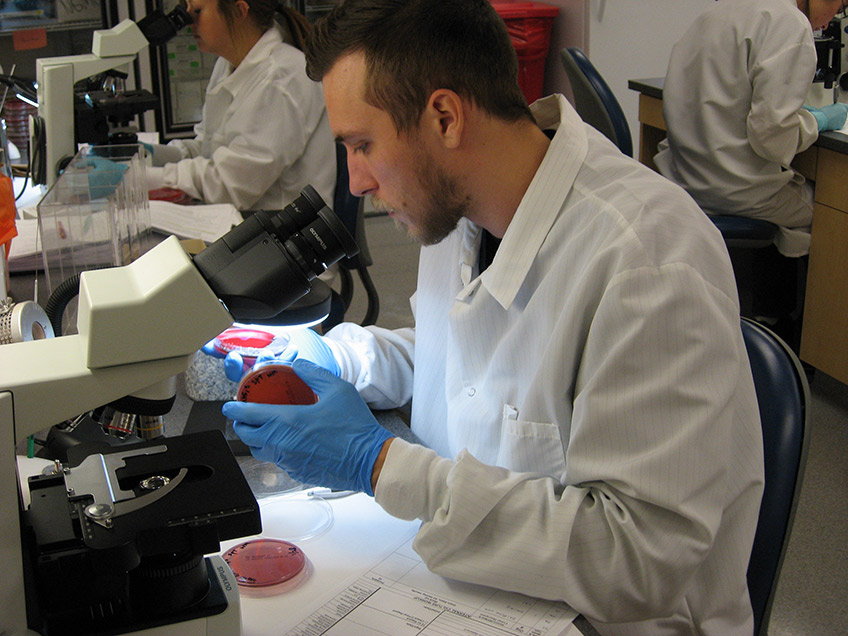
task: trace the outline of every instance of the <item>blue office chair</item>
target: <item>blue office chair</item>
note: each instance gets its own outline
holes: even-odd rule
[[[773,245],[779,227],[769,221],[734,215],[709,215],[710,219],[721,233],[728,251],[736,280],[743,315],[752,316],[758,313],[781,314],[773,317],[781,320],[781,328],[793,333],[781,333],[797,352],[799,347],[800,323],[792,317],[803,303],[804,284],[799,279],[800,271],[789,272],[790,281],[785,280],[787,275],[785,271],[790,262],[777,262],[782,259]],[[784,300],[768,310],[759,307],[755,297],[768,300],[769,305],[779,297]],[[790,291],[794,298],[791,309],[787,300]],[[779,284],[777,291],[771,288]]]
[[[736,280],[742,314],[751,317],[762,314],[777,320],[775,327],[780,331],[780,335],[795,351],[799,352],[801,320],[805,289],[806,267],[799,259],[791,259],[780,254],[774,244],[779,226],[767,221],[734,215],[710,215],[710,219],[721,233],[727,247]]]
[[[601,132],[617,145],[623,153],[632,156],[633,150],[630,130],[620,105],[612,91],[586,56],[579,48],[573,47],[562,50],[561,54],[562,62],[571,83],[576,109],[581,118]],[[777,226],[767,221],[731,215],[716,215],[710,217],[722,234],[728,247],[743,248],[757,248],[771,245],[777,232]]]
[[[577,112],[585,122],[591,125],[607,137],[627,156],[633,156],[632,136],[626,118],[615,96],[605,81],[580,48],[572,47],[561,50],[561,60],[570,82]]]
[[[374,324],[379,314],[379,299],[376,288],[367,269],[373,262],[368,249],[364,225],[363,203],[362,199],[351,194],[349,187],[349,175],[347,167],[346,148],[340,143],[336,143],[337,177],[334,195],[333,210],[342,221],[347,229],[355,239],[359,247],[359,254],[339,261],[339,272],[341,280],[341,289],[337,293],[334,289],[330,314],[321,326],[325,332],[343,320],[352,300],[354,289],[353,271],[357,272],[367,296],[366,314],[360,324],[364,326]]]
[[[751,365],[758,402],[763,433],[765,476],[764,489],[752,551],[747,572],[748,586],[754,613],[755,636],[766,636],[777,584],[790,535],[802,483],[808,447],[809,432],[807,406],[809,399],[809,389],[806,377],[800,362],[789,346],[769,330],[754,321],[743,318],[741,324],[743,336]]]
[[[749,249],[754,248],[764,248],[772,245],[778,230],[778,226],[770,222],[764,220],[732,215],[709,215],[712,221],[720,231],[728,247]]]

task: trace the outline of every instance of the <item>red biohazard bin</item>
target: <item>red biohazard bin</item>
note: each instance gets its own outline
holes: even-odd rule
[[[526,1],[492,0],[492,5],[504,21],[518,57],[519,73],[518,81],[528,103],[532,103],[543,95],[544,70],[549,48],[552,23],[559,11],[558,7],[542,3]]]

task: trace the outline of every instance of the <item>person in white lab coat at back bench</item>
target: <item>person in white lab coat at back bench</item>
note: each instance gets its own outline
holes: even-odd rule
[[[812,29],[826,26],[844,3],[840,0],[722,0],[702,13],[672,49],[663,91],[663,113],[669,135],[653,160],[662,174],[685,188],[707,213],[739,215],[770,221],[781,227],[775,246],[786,256],[797,257],[809,252],[809,230],[812,218],[813,193],[811,185],[790,166],[795,155],[814,144],[820,131],[839,128],[844,124],[848,108],[841,103],[824,109],[808,109],[804,107],[816,70],[816,54]]]
[[[845,123],[848,107],[839,103],[817,108],[804,106],[817,68],[813,29],[824,27],[844,5],[840,0],[722,0],[699,15],[672,50],[664,86],[663,111],[668,133],[653,161],[662,174],[687,190],[707,214],[736,215],[769,221],[779,226],[774,246],[745,253],[751,265],[737,264],[738,272],[750,271],[750,305],[745,313],[770,326],[795,349],[799,350],[804,280],[813,212],[813,186],[790,165],[795,155],[813,145],[821,131],[838,129]]]
[[[329,127],[321,87],[306,76],[303,51],[283,41],[287,31],[301,49],[302,39],[311,26],[300,14],[271,0],[189,0],[186,7],[193,19],[192,30],[200,49],[219,56],[208,84],[201,121],[195,126],[196,138],[153,146],[154,167],[147,170],[149,189],[165,187],[176,188],[206,203],[230,203],[240,210],[281,209],[298,197],[304,186],[311,184],[328,205],[332,205],[336,176],[335,144]],[[277,16],[284,18],[285,30],[277,20]]]

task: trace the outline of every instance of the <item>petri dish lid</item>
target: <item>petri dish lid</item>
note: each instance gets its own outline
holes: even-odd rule
[[[303,490],[304,486],[301,482],[289,476],[287,472],[272,463],[258,460],[251,455],[236,457],[239,465],[254,495],[258,499],[266,497],[295,493]]]
[[[333,511],[331,506],[326,500],[310,497],[303,492],[299,493],[266,497],[258,500],[262,521],[262,536],[296,542],[300,542],[315,538],[323,534],[329,530],[333,522]]]
[[[317,402],[317,396],[307,384],[299,378],[289,365],[274,363],[270,363],[254,368],[242,377],[236,393],[237,400],[267,404],[290,404],[309,405]]]
[[[291,590],[302,582],[308,574],[308,561],[302,550],[292,542],[267,538],[258,538],[239,543],[223,552],[222,556],[232,570],[240,587],[249,589],[264,588],[263,595],[269,595]]]

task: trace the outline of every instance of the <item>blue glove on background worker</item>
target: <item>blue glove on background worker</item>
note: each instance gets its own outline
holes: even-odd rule
[[[284,470],[293,478],[304,483],[342,490],[356,490],[374,496],[371,481],[374,465],[385,441],[394,436],[379,424],[353,385],[307,360],[297,358],[291,368],[318,396],[318,402],[311,405],[275,405],[233,401],[223,404],[223,414],[234,421],[234,431],[250,449],[255,459],[272,462]]]
[[[804,108],[811,112],[816,119],[819,132],[841,129],[844,125],[848,116],[848,105],[841,103],[835,103],[819,108],[804,105]]]
[[[86,160],[87,171],[90,194],[91,199],[105,198],[112,194],[120,183],[128,167],[126,164],[121,163],[110,160],[103,157],[93,156],[88,156]]]
[[[305,359],[331,372],[337,377],[341,377],[341,370],[329,346],[325,344],[323,337],[312,329],[306,328],[298,328],[288,331],[289,342],[283,352],[276,355],[270,352],[262,352],[257,356],[254,366],[258,366],[270,362],[280,362],[291,364],[296,359]],[[243,374],[247,371],[241,354],[237,352],[231,352],[224,356],[224,371],[227,378],[234,382],[239,382]],[[223,355],[216,350],[212,340],[200,349],[208,355],[219,358]]]

